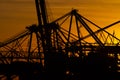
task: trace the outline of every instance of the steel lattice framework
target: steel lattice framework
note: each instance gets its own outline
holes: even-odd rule
[[[72,10],[72,11],[59,18],[54,21],[49,23],[46,25],[42,25],[42,27],[47,27],[50,35],[50,40],[51,50],[55,50],[55,52],[59,52],[59,50],[61,50],[66,54],[74,52],[73,53],[73,54],[77,52],[79,54],[85,53],[85,54],[92,50],[91,47],[92,46],[96,48],[99,47],[119,47],[119,44],[120,40],[112,34],[104,30],[114,25],[119,23],[120,21],[118,21],[114,23],[103,28],[101,28],[89,20],[77,13],[77,10]],[[5,64],[10,63],[14,61],[19,61],[19,60],[34,62],[39,62],[41,61],[39,60],[44,58],[44,51],[43,47],[42,40],[43,39],[47,37],[47,35],[42,38],[40,25],[37,25],[33,24],[33,25],[26,27],[26,30],[17,35],[10,38],[0,44],[0,52],[1,58],[0,62]],[[97,30],[93,32],[89,25],[91,25],[91,23],[93,28],[97,28]],[[88,35],[84,35],[85,32],[88,32],[88,34],[86,33]],[[72,29],[77,29],[74,31],[74,34]],[[86,28],[86,31],[82,31],[85,30]],[[114,38],[114,42],[113,40]],[[76,23],[73,23],[74,22]],[[53,48],[55,49],[52,49]]]
[[[48,21],[47,16],[46,8],[44,0],[40,0],[42,1],[36,0],[36,5],[38,20],[39,25],[34,24],[30,26],[26,27],[25,31],[22,32],[12,37],[1,43],[0,44],[0,64],[9,64],[19,61],[17,62],[21,61],[35,63],[40,63],[45,66],[48,66],[51,59],[55,59],[53,60],[60,58],[55,54],[61,54],[66,56],[69,58],[73,57],[82,58],[89,55],[91,52],[94,53],[99,53],[107,55],[109,57],[112,55],[116,60],[118,65],[119,60],[118,56],[120,55],[120,47],[119,42],[120,44],[120,39],[116,37],[112,34],[105,30],[108,28],[120,23],[120,21],[118,21],[107,26],[103,28],[100,27],[91,21],[79,14],[77,10],[75,9],[55,20],[51,22]],[[109,65],[108,67],[112,66],[113,65]]]

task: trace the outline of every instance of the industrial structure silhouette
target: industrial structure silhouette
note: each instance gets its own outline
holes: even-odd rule
[[[35,0],[38,20],[38,25],[34,24],[30,26],[26,27],[25,31],[24,31],[17,35],[8,39],[0,44],[0,80],[4,78],[6,79],[4,80],[13,80],[16,76],[19,77],[19,80],[88,80],[88,75],[90,80],[119,80],[120,78],[119,68],[118,66],[120,62],[118,56],[120,56],[120,39],[116,37],[112,34],[106,31],[107,28],[111,27],[116,24],[120,23],[120,21],[118,21],[107,26],[103,28],[100,27],[91,21],[79,14],[77,10],[75,9],[74,9],[66,14],[55,20],[50,22],[49,19],[46,7],[45,0]]]

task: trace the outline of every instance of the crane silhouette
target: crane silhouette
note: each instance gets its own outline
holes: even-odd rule
[[[120,39],[116,37],[112,34],[105,30],[108,28],[119,23],[120,23],[120,21],[118,21],[107,26],[103,28],[100,27],[91,21],[84,17],[78,13],[78,10],[74,9],[73,9],[69,12],[53,21],[50,22],[49,19],[47,11],[46,6],[45,0],[35,0],[35,3],[38,21],[38,25],[36,24],[32,24],[31,26],[27,26],[24,31],[8,39],[1,43],[0,44],[0,75],[2,75],[0,78],[6,77],[7,80],[13,80],[15,76],[19,76],[19,80],[41,80],[39,79],[46,80],[50,79],[55,80],[87,80],[85,76],[90,76],[91,79],[95,80],[95,76],[99,77],[99,79],[103,79],[103,78],[107,77],[106,80],[120,79],[118,69],[119,71],[119,60],[118,56],[120,55]],[[99,75],[100,71],[103,74]],[[91,29],[94,28],[95,30]]]

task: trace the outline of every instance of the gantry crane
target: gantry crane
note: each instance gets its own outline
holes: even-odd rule
[[[10,80],[12,79],[13,74],[19,75],[20,79],[21,80],[27,80],[25,79],[33,80],[33,78],[37,80],[41,79],[46,80],[50,79],[55,80],[61,80],[63,79],[68,80],[73,78],[78,80],[80,78],[84,80],[86,80],[85,77],[86,76],[82,77],[84,75],[91,74],[91,70],[92,71],[96,73],[96,69],[99,73],[101,69],[101,71],[111,73],[108,75],[112,75],[112,74],[117,72],[118,71],[117,67],[119,59],[118,57],[120,54],[120,39],[116,37],[112,34],[105,30],[108,28],[120,23],[120,21],[118,21],[107,26],[103,28],[100,27],[91,21],[79,14],[77,10],[75,9],[60,17],[53,21],[49,21],[48,19],[49,19],[46,7],[45,0],[35,0],[36,10],[37,11],[38,25],[34,24],[30,26],[27,26],[25,30],[17,35],[12,37],[1,43],[0,44],[0,65],[1,65],[0,69],[0,74],[3,75],[7,76],[7,79]],[[23,74],[19,72],[22,71],[25,73],[23,77]],[[29,78],[28,77],[24,79],[22,78],[27,76],[28,74]],[[10,70],[10,69],[15,70],[15,72],[11,71]],[[30,76],[34,74],[34,77]],[[102,66],[106,66],[104,67],[102,69]],[[23,66],[24,67],[19,67],[19,66]],[[9,68],[6,66],[10,66]],[[94,28],[95,30],[91,29]],[[93,67],[96,66],[98,67]]]

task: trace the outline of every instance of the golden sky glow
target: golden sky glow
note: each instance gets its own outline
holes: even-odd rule
[[[120,0],[46,0],[49,9],[48,14],[54,19],[61,16],[65,14],[71,10],[73,9],[71,8],[78,9],[79,11],[79,13],[93,22],[94,22],[100,26],[103,27],[112,23],[116,21],[120,20]],[[34,0],[0,0],[0,41],[2,41],[9,37],[18,33],[25,29],[25,27],[33,24],[37,24],[37,20],[36,11]],[[120,32],[119,28],[114,28],[115,31],[117,29],[118,32]],[[118,26],[120,26],[119,24]]]

